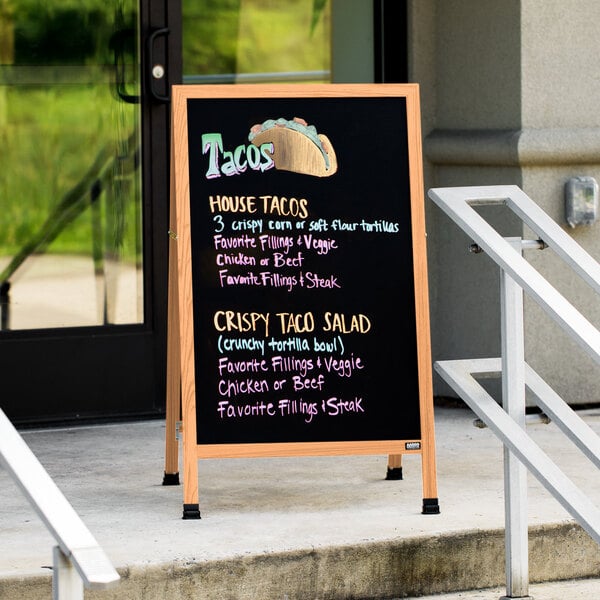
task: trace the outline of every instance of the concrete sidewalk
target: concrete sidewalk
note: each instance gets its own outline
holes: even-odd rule
[[[313,457],[258,459],[222,459],[198,461],[201,520],[182,520],[183,486],[163,486],[165,432],[164,421],[155,421],[22,432],[23,437],[92,532],[122,576],[114,590],[86,592],[86,599],[131,600],[199,599],[204,600],[333,600],[401,598],[440,594],[439,600],[493,600],[505,594],[503,448],[490,430],[474,427],[475,415],[467,408],[435,407],[437,469],[440,515],[422,515],[421,457],[417,455],[403,457],[403,481],[385,481],[388,456]],[[600,559],[600,549],[550,494],[530,475],[528,509],[531,594],[538,600],[590,599],[600,595]],[[5,471],[0,471],[0,599],[30,600],[51,599],[52,538]],[[529,423],[528,432],[592,501],[600,507],[600,473],[553,424]],[[587,412],[584,420],[600,433],[600,412]],[[542,585],[536,582],[570,580]]]
[[[529,591],[530,597],[539,600],[594,600],[600,596],[600,578],[593,578],[589,579],[583,579],[544,583],[530,584]],[[506,596],[506,587],[497,587],[483,590],[467,591],[436,595],[420,596],[418,600],[494,600]]]

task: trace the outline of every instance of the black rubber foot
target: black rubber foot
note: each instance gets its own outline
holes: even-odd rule
[[[390,468],[389,466],[387,470],[386,480],[403,480],[402,467]]]
[[[438,498],[423,498],[423,507],[422,514],[440,514],[440,509],[439,505]]]
[[[201,519],[199,508],[199,504],[183,504],[183,514],[182,519]]]
[[[179,477],[179,473],[166,473],[165,471],[162,484],[164,486],[179,485],[180,483]]]

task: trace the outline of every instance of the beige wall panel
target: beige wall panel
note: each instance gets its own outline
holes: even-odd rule
[[[600,260],[600,223],[571,229],[564,220],[564,185],[570,176],[587,175],[600,180],[600,72],[597,65],[600,54],[600,2],[592,0],[486,0],[409,0],[409,80],[420,84],[424,142],[424,188],[512,184],[520,186],[549,216],[564,227],[596,260]],[[467,236],[426,198],[433,360],[499,356],[500,304],[497,267],[485,256],[469,254]],[[526,301],[526,360],[570,403],[600,402],[600,369],[532,302]],[[596,327],[600,327],[600,302],[597,295],[548,250],[528,252],[527,257]],[[491,214],[490,219],[503,235],[531,237],[519,219],[511,215]],[[453,395],[444,383],[436,379],[434,393]]]
[[[520,16],[518,0],[448,0],[436,3],[436,32],[437,128],[499,129],[519,127],[520,122]]]
[[[555,390],[568,403],[600,403],[600,369],[584,351],[530,299],[526,299],[525,308],[526,340],[526,360]],[[600,181],[600,166],[575,167],[569,165],[523,169],[523,189],[551,218],[564,227],[569,234],[596,259],[600,261],[600,222],[572,228],[566,224],[564,216],[564,182],[570,177],[580,174],[590,175]],[[549,249],[541,251],[529,250],[525,255],[528,261],[596,328],[600,328],[600,299],[583,280],[570,269]],[[527,230],[525,236],[532,237]]]
[[[600,36],[598,32],[600,21],[600,2],[595,0],[523,0],[521,33],[522,43],[522,123],[529,128],[598,127],[600,123],[600,112],[597,107],[600,94],[600,79],[598,65],[600,53]]]

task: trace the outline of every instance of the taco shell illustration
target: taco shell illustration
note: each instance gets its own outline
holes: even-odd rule
[[[276,120],[270,119],[261,124],[252,126],[248,139],[257,147],[270,142],[273,146],[273,151],[268,153],[274,161],[276,169],[321,177],[326,177],[334,174],[338,167],[336,155],[330,140],[323,134],[318,134],[315,127],[307,124],[305,120],[298,117],[288,120],[281,118]]]

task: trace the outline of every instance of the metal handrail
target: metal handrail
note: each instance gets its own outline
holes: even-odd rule
[[[600,511],[564,474],[526,433],[525,405],[526,389],[532,393],[536,402],[561,430],[596,466],[600,468],[600,437],[543,380],[524,360],[523,291],[527,292],[591,357],[596,363],[600,364],[600,332],[521,256],[524,247],[551,247],[596,293],[600,295],[600,265],[516,185],[430,189],[428,196],[495,261],[501,268],[502,358],[435,361],[434,368],[504,444],[504,469],[506,544],[506,598],[528,598],[528,578],[526,468],[532,473],[596,542],[600,544]],[[533,241],[502,237],[475,211],[474,206],[501,204],[511,209],[541,239]],[[502,408],[484,389],[477,379],[502,376]]]
[[[86,526],[2,410],[0,408],[0,462],[8,471],[57,542],[53,550],[53,600],[83,600],[83,587],[102,590],[114,586],[120,579],[119,575],[104,552]]]

